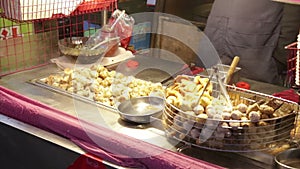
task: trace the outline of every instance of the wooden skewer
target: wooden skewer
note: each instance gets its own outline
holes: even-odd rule
[[[240,59],[238,56],[235,56],[231,64],[226,76],[225,80],[225,84],[228,84],[230,81],[237,65]]]

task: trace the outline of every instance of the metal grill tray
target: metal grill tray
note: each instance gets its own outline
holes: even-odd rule
[[[82,101],[93,105],[105,108],[115,112],[117,112],[117,108],[116,107],[107,105],[100,102],[97,102],[93,100],[83,96],[73,93],[67,91],[60,88],[48,85],[41,81],[42,78],[37,78],[39,79],[33,79],[27,82],[32,84],[46,89],[54,92],[58,93],[74,98],[74,99]]]
[[[165,128],[166,137],[197,147],[220,151],[241,152],[245,152],[263,150],[269,149],[270,147],[290,139],[291,134],[291,130],[295,127],[295,123],[299,105],[293,102],[257,92],[242,89],[231,86],[227,86],[228,91],[232,100],[241,101],[245,103],[254,102],[264,99],[276,99],[282,101],[283,104],[287,104],[293,107],[293,111],[282,117],[260,120],[268,123],[268,126],[257,126],[249,128],[241,127],[234,128],[228,127],[231,133],[231,137],[226,137],[222,139],[213,136],[206,142],[202,144],[198,144],[196,139],[191,136],[182,126],[183,121],[189,121],[193,123],[193,127],[201,130],[204,121],[186,114],[175,107],[166,103],[165,109],[162,118]],[[65,95],[72,97],[75,99],[89,103],[98,106],[106,108],[116,113],[117,109],[113,106],[109,106],[100,102],[95,101],[86,97],[69,92],[59,88],[48,85],[41,81],[42,78],[30,80],[30,83],[43,88]],[[218,123],[226,122],[239,122],[237,123],[245,122],[249,123],[251,121],[245,121],[223,120]],[[180,116],[180,121],[174,119],[174,115]]]
[[[186,72],[186,71],[190,71],[189,68],[185,67],[184,64],[165,60],[157,58],[151,57],[141,56],[139,55],[130,59],[136,61],[140,64],[137,69],[125,69],[127,61],[122,63],[109,66],[106,67],[109,71],[119,69],[124,70],[121,73],[125,75],[135,75],[136,78],[147,81],[150,81],[154,83],[160,82],[170,78],[174,77],[178,74],[182,74]],[[94,105],[108,108],[116,112],[116,107],[106,105],[100,102],[97,102],[92,99],[70,92],[64,90],[60,88],[45,84],[45,83],[39,80],[47,77],[40,77],[35,79],[30,80],[29,83],[58,93],[72,97],[75,99],[90,103]],[[58,72],[54,72],[51,74],[63,74],[63,70]]]
[[[231,100],[241,103],[253,103],[262,100],[269,100],[273,99],[283,102],[277,109],[283,106],[290,106],[291,111],[280,117],[266,119],[262,119],[258,122],[254,123],[249,120],[245,121],[239,120],[224,120],[204,119],[191,115],[187,114],[169,103],[166,103],[165,109],[162,117],[167,137],[179,141],[183,142],[191,146],[213,150],[233,152],[246,152],[266,150],[277,145],[285,142],[290,139],[293,134],[291,132],[295,126],[298,109],[298,104],[287,100],[264,94],[231,86],[227,86],[227,89],[230,96]],[[199,143],[199,138],[192,137],[191,130],[193,129],[197,129],[201,132],[203,127],[207,121],[218,123],[218,126],[209,139],[203,143]],[[223,123],[230,123],[228,122],[239,123],[253,123],[248,127],[227,127],[225,128],[220,125]],[[225,130],[230,133],[228,135],[224,134],[220,136],[220,131]],[[263,126],[257,125],[262,121],[265,125]]]

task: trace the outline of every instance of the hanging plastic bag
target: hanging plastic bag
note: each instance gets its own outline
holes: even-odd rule
[[[119,49],[119,45],[127,50],[131,37],[134,23],[134,19],[126,14],[125,15],[125,11],[115,10],[109,20],[108,24],[101,26],[103,27],[94,33],[86,42],[80,50],[80,54],[77,59],[79,63],[96,63],[104,57],[114,57]]]
[[[134,18],[126,14],[124,10],[122,11],[117,9],[117,10],[114,11],[111,17],[108,22],[108,26],[109,24],[113,30],[114,29],[119,37],[120,37],[120,43],[123,48],[127,49],[130,42],[130,41],[132,34],[134,23]]]

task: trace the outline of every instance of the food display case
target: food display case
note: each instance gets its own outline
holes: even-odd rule
[[[1,1],[2,14],[0,20],[1,33],[0,54],[0,110],[1,132],[6,139],[2,139],[1,146],[12,147],[6,157],[1,154],[0,158],[19,160],[21,165],[5,163],[4,166],[16,168],[26,167],[31,168],[75,168],[81,165],[89,165],[86,161],[108,168],[256,168],[273,168],[273,158],[275,154],[292,146],[297,135],[298,115],[299,108],[297,103],[270,95],[271,93],[285,89],[278,86],[252,81],[253,90],[242,89],[231,85],[224,85],[234,108],[227,119],[213,119],[209,114],[208,108],[215,96],[215,87],[220,83],[210,79],[212,69],[196,68],[188,64],[171,60],[166,60],[161,57],[152,57],[151,52],[139,52],[119,62],[109,65],[82,63],[63,68],[48,61],[59,56],[69,55],[77,61],[79,50],[76,46],[97,32],[106,22],[107,13],[117,10],[117,0],[48,1],[45,5],[33,0],[29,5],[26,0]],[[121,118],[118,105],[125,100],[147,96],[158,97],[165,103],[160,116],[152,117],[150,122],[144,123],[129,122]],[[195,99],[202,92],[206,98],[201,100],[197,110],[188,110]],[[200,133],[205,131],[204,126],[215,128],[206,140],[201,141]],[[223,80],[230,66],[221,65],[222,71],[218,72]],[[240,68],[236,68],[232,79],[238,82]],[[235,117],[234,112],[244,106],[241,117]],[[57,4],[57,9],[47,13],[47,6]],[[102,57],[103,51],[99,50],[88,50],[84,53],[94,55],[94,52],[100,52]],[[260,119],[252,118],[253,111],[260,115]],[[11,9],[16,7],[21,10],[14,14]],[[19,152],[32,153],[27,156]],[[44,162],[33,162],[38,158]],[[188,102],[188,96],[194,100]],[[29,7],[34,12],[28,13]],[[34,146],[39,147],[39,151],[35,150]],[[44,8],[38,8],[40,4]]]
[[[193,162],[196,168],[203,165],[205,166],[216,167],[215,165],[226,167],[239,167],[243,166],[254,167],[272,168],[273,163],[272,158],[272,151],[280,151],[287,148],[289,144],[285,139],[289,138],[289,134],[295,135],[292,131],[296,114],[292,113],[277,120],[275,119],[273,123],[265,127],[254,127],[254,129],[277,128],[273,130],[264,131],[270,135],[257,140],[258,141],[270,138],[268,142],[270,147],[275,145],[271,143],[279,143],[280,147],[252,149],[247,148],[241,149],[241,145],[247,145],[252,139],[242,137],[247,135],[246,129],[242,128],[236,130],[230,129],[236,134],[240,133],[242,135],[232,135],[245,141],[245,144],[239,143],[235,143],[235,148],[228,146],[220,151],[220,147],[208,147],[204,144],[200,145],[194,143],[187,132],[185,138],[179,137],[168,132],[175,132],[165,127],[160,122],[156,120],[150,123],[142,124],[129,123],[121,119],[116,108],[92,101],[84,96],[79,97],[69,93],[62,93],[59,88],[42,85],[45,87],[30,84],[32,79],[48,77],[55,72],[60,72],[55,65],[49,65],[47,66],[3,77],[0,84],[8,89],[1,91],[2,104],[6,106],[2,108],[4,117],[13,117],[17,122],[10,120],[4,121],[5,124],[9,124],[38,136],[43,140],[50,140],[50,142],[61,146],[69,152],[76,152],[80,155],[88,152],[99,155],[103,158],[105,163],[112,164],[117,168],[115,164],[121,164],[105,156],[101,156],[103,149],[90,149],[88,144],[80,140],[86,140],[88,136],[80,134],[82,130],[87,132],[89,137],[91,133],[96,132],[92,139],[99,138],[105,142],[100,141],[100,146],[106,151],[118,154],[111,144],[119,148],[124,148],[130,153],[134,153],[148,151],[160,161],[166,160],[166,164],[175,163],[174,166],[180,160],[188,160],[189,163]],[[269,95],[246,91],[244,94],[242,89],[242,94],[252,99],[260,99],[256,96],[269,99]],[[8,99],[16,103],[22,103],[23,111],[13,111],[15,104],[4,102]],[[169,120],[173,119],[174,113],[166,112],[163,117],[167,116]],[[76,159],[73,153],[64,160],[69,162]],[[151,158],[146,165],[155,164],[159,164]],[[154,150],[159,151],[160,153],[153,155]],[[176,157],[175,161],[170,159],[170,156]],[[185,118],[194,119],[186,114]],[[225,138],[226,144],[231,138]],[[175,126],[168,125],[172,130]],[[238,159],[241,161],[236,162],[232,159]],[[55,134],[45,134],[45,131]],[[247,133],[250,136],[256,134]],[[265,145],[260,142],[259,146]],[[150,149],[146,150],[145,145]],[[30,123],[29,127],[25,125]],[[36,127],[32,129],[31,125]],[[92,126],[96,127],[91,130]],[[267,84],[259,84],[262,86]]]

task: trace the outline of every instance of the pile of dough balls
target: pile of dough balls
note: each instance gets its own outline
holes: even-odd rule
[[[90,68],[80,68],[74,69],[66,68],[63,73],[59,74],[54,74],[40,80],[48,85],[59,88],[65,91],[79,95],[91,100],[110,106],[114,105],[118,102],[141,96],[145,96],[152,95],[160,97],[163,97],[164,93],[164,88],[161,83],[154,83],[136,78],[132,76],[126,76],[113,70],[111,71],[101,65],[94,65]]]

